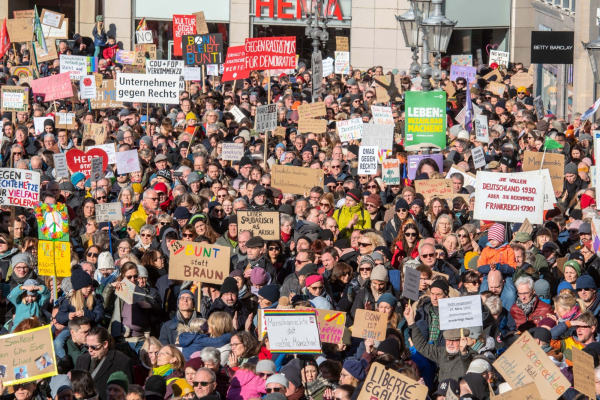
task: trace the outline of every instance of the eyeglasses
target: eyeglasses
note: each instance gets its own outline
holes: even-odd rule
[[[370,243],[365,243],[359,242],[358,245],[362,247],[368,247],[373,245]]]
[[[192,234],[182,234],[182,237],[185,238],[192,238],[195,236]]]
[[[130,249],[130,247],[118,247],[118,250],[121,251],[129,251]]]
[[[469,236],[465,234],[458,234],[456,235],[460,238],[466,238]]]
[[[431,253],[429,254],[423,254],[422,253],[421,258],[430,258],[435,257],[435,253]]]
[[[213,383],[213,382],[202,381],[200,382],[194,381],[193,384],[194,387],[196,387],[200,386],[205,387]]]
[[[154,201],[158,201],[158,197],[151,198],[149,197],[146,199]]]
[[[325,206],[329,207],[331,205],[328,203],[320,203],[321,206]]]
[[[296,259],[295,263],[298,264],[306,263],[309,261],[307,260],[305,261]]]
[[[140,234],[141,237],[152,237],[152,235],[150,234]]]
[[[366,187],[369,189],[375,189],[379,188],[375,185],[370,185]]]
[[[264,379],[267,378],[271,377],[274,374],[268,373],[260,372],[259,371],[258,376]]]
[[[217,213],[221,213],[225,211],[222,209],[214,209],[213,211]]]
[[[136,275],[125,276],[125,278],[130,279],[128,280],[136,279],[140,276],[136,274]]]
[[[398,212],[406,213],[408,210],[404,208],[400,208],[402,209],[398,209],[397,213]]]
[[[266,392],[269,394],[273,392],[279,393],[284,391],[283,390],[282,388],[281,388],[266,388]]]
[[[97,258],[99,255],[99,253],[95,253],[89,252],[87,254],[88,257],[93,257]]]
[[[268,250],[271,251],[276,251],[280,250],[280,248],[275,246],[273,247],[268,247]]]
[[[238,347],[236,346],[241,345],[243,344],[239,342],[235,343],[231,342],[230,345],[232,347]]]
[[[579,288],[578,287],[577,292],[584,291],[593,291],[596,289],[586,288]]]
[[[340,169],[341,167],[342,166],[338,166],[332,165],[331,168],[334,169]]]
[[[374,268],[370,267],[365,267],[367,268],[359,268],[359,271],[362,272],[370,271]]]
[[[412,237],[416,237],[419,235],[415,232],[405,232],[405,236]]]
[[[94,346],[95,345],[87,345],[87,344],[83,346],[91,350],[98,351],[103,347],[103,344],[99,344]]]

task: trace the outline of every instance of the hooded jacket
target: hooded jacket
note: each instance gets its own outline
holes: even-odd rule
[[[229,388],[227,392],[226,400],[248,400],[251,398],[260,398],[266,394],[265,385],[266,381],[249,370],[238,369],[231,381]]]
[[[349,239],[354,229],[362,230],[371,228],[371,217],[367,210],[363,210],[362,203],[352,207],[344,206],[334,212],[333,217],[338,223],[340,230],[339,239]],[[354,225],[356,227],[348,229],[347,226],[354,216],[354,215],[358,215],[358,219]]]
[[[478,268],[484,265],[497,264],[504,264],[508,265],[514,269],[516,269],[515,255],[513,250],[507,242],[498,248],[494,248],[487,246],[483,249],[478,260]]]

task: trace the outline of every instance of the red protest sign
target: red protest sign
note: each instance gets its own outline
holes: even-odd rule
[[[182,37],[185,35],[196,35],[196,15],[173,15],[173,49],[174,55],[179,56],[183,56],[182,47]]]
[[[68,72],[63,73],[44,78],[37,79],[30,82],[30,83],[34,96],[41,96],[44,98],[44,102],[52,101],[58,99],[69,98],[73,96],[73,88],[71,84],[70,73]]]
[[[246,62],[246,70],[292,69],[296,69],[296,37],[268,37],[266,38],[251,38],[245,40]]]
[[[229,47],[228,50],[225,63],[223,67],[224,69],[222,81],[232,81],[238,79],[245,79],[249,77],[250,70],[246,70],[246,55],[244,46],[235,46],[233,47]]]
[[[102,157],[103,163],[102,162],[103,172],[108,167],[108,155],[104,150],[97,148],[92,149],[84,153],[84,152],[75,148],[67,151],[66,156],[67,164],[72,173],[81,172],[85,175],[86,179],[91,177],[91,167],[92,159],[98,157]]]

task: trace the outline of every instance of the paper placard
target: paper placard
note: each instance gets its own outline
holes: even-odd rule
[[[336,50],[339,51],[348,52],[349,50],[349,39],[350,38],[346,37],[337,36],[336,39]]]
[[[117,170],[119,174],[129,173],[141,171],[139,162],[138,151],[134,149],[134,150],[125,151],[121,151],[116,153],[116,160]]]
[[[124,106],[122,101],[117,101],[115,81],[116,80],[110,79],[108,80],[102,80],[101,85],[97,90],[96,97],[90,101],[92,110],[93,109],[119,108]]]
[[[239,161],[244,155],[244,143],[229,143],[225,142],[222,146],[222,159],[229,161]]]
[[[229,276],[229,269],[231,250],[227,247],[202,243],[183,241],[175,241],[170,250],[169,272],[168,276],[170,280],[197,281],[204,283],[222,284],[225,278]]]
[[[563,191],[564,178],[565,158],[563,154],[545,152],[545,157],[543,152],[539,152],[525,151],[524,154],[522,167],[523,171],[533,171],[540,170],[543,157],[544,161],[542,168],[546,168],[549,170],[552,181],[552,185],[555,191]]]
[[[352,337],[367,339],[372,339],[382,341],[386,338],[386,333],[388,321],[388,318],[386,314],[375,311],[361,309],[357,309],[355,314],[354,323],[352,330]]]
[[[9,35],[10,41],[13,43],[31,42],[33,37],[33,29],[32,20],[27,18],[20,19],[6,19],[6,25]]]
[[[219,65],[217,64],[208,64],[210,65],[206,65],[206,72],[207,76],[218,76],[219,74]]]
[[[346,317],[346,313],[332,310],[297,307],[297,309],[307,309],[314,310],[316,313],[320,336],[321,343],[329,343],[338,344],[342,343],[342,340],[345,327]]]
[[[38,243],[38,273],[41,275],[48,276],[67,277],[71,276],[71,251],[70,242],[66,241],[58,241],[40,240]]]
[[[187,81],[200,81],[201,79],[201,68],[199,67],[184,67],[183,70],[184,80]]]
[[[144,54],[148,53],[147,57],[152,60],[156,60],[156,55],[157,57],[156,50],[156,45],[154,44],[136,44],[135,47],[135,51],[138,52],[143,52]]]
[[[245,39],[245,45],[247,61],[246,62],[246,68],[250,70],[266,70],[282,68],[287,69],[296,69],[296,37],[267,37],[265,38],[249,38]]]
[[[473,57],[470,53],[469,55],[452,55],[451,58],[451,62],[452,66],[472,66],[473,64]]]
[[[27,111],[27,107],[29,99],[29,88],[10,86],[3,86],[0,90],[1,101],[2,107],[2,112],[18,112]]]
[[[137,30],[139,31],[135,31],[136,41],[136,43],[141,44],[148,44],[153,43],[153,32],[150,30]]]
[[[45,131],[44,126],[44,122],[47,120],[53,120],[52,117],[34,117],[34,127],[35,135],[38,136],[44,133]]]
[[[481,298],[479,295],[467,296],[439,299],[440,317],[440,330],[457,329],[468,327],[476,327],[483,326],[482,319],[482,313]]]
[[[266,104],[258,107],[256,112],[255,127],[256,132],[262,132],[271,131],[277,128],[277,104]]]
[[[227,51],[226,61],[223,65],[223,71],[222,82],[230,82],[239,79],[245,79],[249,77],[250,71],[246,69],[245,46],[230,46]]]
[[[231,112],[234,117],[236,122],[240,123],[243,118],[246,118],[244,114],[237,106],[234,106],[229,109],[230,114]]]
[[[377,146],[362,146],[362,144],[359,148],[358,163],[358,175],[376,175],[377,171],[378,164],[377,159],[378,150]]]
[[[270,350],[274,353],[295,354],[321,354],[321,346],[316,314],[314,310],[268,310],[263,310],[267,330],[269,337]]]
[[[523,399],[528,400],[543,400],[539,392],[535,383],[532,382],[527,384],[511,390],[502,394],[491,397],[494,400],[519,400]],[[494,391],[490,391],[490,397],[493,392]],[[446,393],[452,393],[450,391]]]
[[[251,231],[254,236],[259,236],[266,240],[281,240],[280,229],[280,220],[278,211],[260,211],[238,210],[237,214],[238,220],[238,231]]]
[[[430,197],[436,197],[442,196],[453,193],[452,183],[451,179],[431,179],[427,180],[415,180],[415,186],[416,192],[422,194],[425,198]]]
[[[390,150],[393,148],[394,130],[394,125],[363,124],[363,133],[362,135],[361,146],[375,146],[380,149],[385,150]]]
[[[53,154],[55,169],[56,177],[57,179],[62,177],[67,178],[69,178],[69,173],[66,158],[66,154],[64,153],[56,153],[58,154]]]
[[[60,27],[61,28],[56,28],[46,25],[41,25],[44,37],[47,39],[68,39],[68,26],[69,20],[68,18],[64,18]]]
[[[467,82],[471,82],[476,79],[477,71],[476,67],[467,66],[451,65],[450,78],[452,81],[456,81],[460,77],[466,78]]]
[[[496,50],[491,50],[489,54],[489,64],[496,63],[499,65],[497,66],[503,66],[505,70],[506,69],[508,68],[509,60],[509,54],[510,53]]]
[[[40,16],[40,20],[41,24],[50,26],[56,28],[60,28],[61,25],[65,16],[64,14],[54,12],[43,8]]]
[[[545,168],[541,170],[533,171],[521,172],[521,174],[535,175],[539,175],[543,177],[544,187],[544,210],[550,210],[554,209],[554,205],[557,201],[555,196],[551,178],[550,173],[548,169]]]
[[[500,96],[498,97],[502,97],[506,89],[506,85],[502,83],[493,82],[489,82],[487,86],[486,85],[486,90],[488,90],[494,94]]]
[[[176,56],[183,56],[182,44],[184,35],[192,35],[196,34],[196,15],[173,15],[173,54]]]
[[[92,146],[88,146],[85,148],[85,152],[86,151],[97,148],[105,151],[108,157],[108,164],[116,164],[116,149],[115,151],[116,144],[114,143],[108,143],[106,144],[96,145]]]
[[[574,388],[587,396],[591,399],[595,399],[595,380],[594,361],[593,356],[583,351],[575,346],[571,348],[572,352],[572,356],[574,380]]]
[[[41,78],[31,81],[31,86],[34,96],[43,96],[45,102],[66,98],[69,98],[73,96],[73,89],[70,78],[69,73],[65,73],[43,78]]]
[[[385,75],[381,76],[374,76],[375,84],[374,82],[375,87],[377,103],[387,103],[390,101],[401,101],[402,99],[403,88],[401,82],[401,76],[399,75],[389,76],[391,75]]]
[[[91,123],[93,124],[83,124],[83,134],[81,143],[83,144],[87,139],[91,139],[95,141],[95,145],[99,145],[104,143],[106,141],[106,137],[107,133],[104,124]]]
[[[383,183],[389,185],[400,185],[400,159],[385,159],[382,163],[383,167],[382,174]]]
[[[335,51],[335,57],[334,66],[336,74],[349,74],[350,70],[350,53],[345,51],[344,52],[340,51]]]
[[[86,75],[87,71],[87,65],[88,61],[86,56],[77,56],[62,54],[60,54],[60,73],[69,73],[72,80],[78,80],[81,76]]]
[[[300,105],[298,108],[299,120],[316,118],[321,117],[326,117],[326,106],[324,102],[310,103],[312,104]]]
[[[302,133],[325,133],[327,130],[327,121],[323,119],[300,119],[299,121],[298,130]]]
[[[346,142],[353,139],[361,139],[363,134],[363,122],[361,118],[356,118],[347,120],[336,121],[336,129],[341,141]]]
[[[84,152],[77,148],[73,148],[66,152],[67,164],[71,173],[77,172],[81,172],[85,175],[86,179],[91,177],[92,159],[98,159],[102,160],[102,167],[105,169],[108,165],[108,157],[105,151],[101,149],[94,149]]]
[[[505,222],[521,222],[526,218],[533,224],[543,224],[544,199],[543,177],[539,176],[516,173],[502,174],[491,172],[477,171],[477,179],[474,212],[474,218]]]
[[[408,267],[406,267],[404,271],[405,273],[404,277],[403,286],[402,296],[406,298],[410,299],[416,302],[418,301],[420,296],[419,292],[420,286],[421,273],[415,269]]]
[[[76,125],[75,124],[76,118],[75,113],[63,112],[59,112],[55,114],[55,127],[58,129],[75,129]]]
[[[84,75],[80,77],[80,99],[95,99],[97,95],[96,75]]]
[[[446,176],[450,176],[455,173],[460,173],[464,178],[464,185],[462,186],[467,186],[469,185],[475,188],[477,179],[475,175],[468,173],[467,173],[459,167],[455,165],[454,164],[448,172]]]
[[[119,203],[105,203],[101,204],[95,204],[96,216],[96,221],[99,223],[104,222],[117,221],[121,221],[123,218],[122,210]]]
[[[142,74],[133,74],[117,73],[116,86],[116,101],[127,102],[158,103],[175,104],[179,104],[179,83],[180,77],[176,75]]]
[[[126,303],[131,305],[133,302],[134,295],[136,287],[135,283],[130,282],[129,279],[124,279],[120,281],[121,285],[121,290],[115,289],[115,294],[120,298]]]
[[[562,374],[560,370],[546,354],[543,349],[539,346],[528,332],[524,331],[514,343],[503,353],[499,357],[493,364],[494,368],[503,376],[505,380],[512,388],[516,389],[523,386],[528,383],[535,382],[538,390],[543,399],[548,400],[555,400],[561,396],[571,385],[567,378]]]
[[[193,13],[193,14],[196,18],[196,33],[199,34],[205,34],[209,33],[209,30],[206,21],[205,16],[203,11]]]
[[[301,195],[308,194],[313,187],[318,186],[322,186],[324,182],[324,173],[322,169],[317,169],[277,165],[272,165],[272,182],[271,186],[280,190],[284,193],[298,194]]]
[[[427,397],[428,387],[417,382],[398,372],[386,367],[378,362],[374,362],[370,367],[369,372],[366,378],[359,394],[356,400],[387,400],[391,399],[414,400],[425,400]]]
[[[476,115],[475,118],[476,140],[485,143],[489,143],[489,132],[488,119],[486,115]]]
[[[527,73],[516,73],[518,74],[512,76],[511,79],[511,84],[517,88],[522,87],[528,88],[533,85],[533,76]]]
[[[103,159],[101,158],[93,158],[91,161],[91,173],[90,180],[94,182],[96,182],[104,178],[103,163]]]
[[[475,168],[482,168],[486,166],[487,164],[485,158],[485,154],[483,148],[484,147],[479,146],[478,147],[474,147],[471,151]]]
[[[371,111],[373,118],[374,124],[385,125],[395,125],[392,112],[391,107],[375,106],[371,106]]]

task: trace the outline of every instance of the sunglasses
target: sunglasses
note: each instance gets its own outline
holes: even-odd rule
[[[201,381],[201,382],[194,381],[193,384],[194,387],[196,387],[200,386],[205,387],[214,382]]]
[[[369,189],[377,189],[377,186],[373,185],[370,185],[366,187]]]
[[[95,198],[98,200],[107,200],[107,196],[101,196],[99,197]]]
[[[368,247],[373,245],[370,243],[363,243],[359,242],[358,245],[361,247]]]
[[[469,235],[462,234],[458,234],[456,235],[460,238],[467,238],[468,236]]]
[[[193,238],[194,235],[192,234],[183,234],[182,237],[185,238]]]
[[[403,208],[399,209],[398,208],[397,212],[402,212],[404,213],[408,211],[407,209]]]
[[[140,234],[141,237],[152,237],[152,235],[150,234]]]
[[[283,389],[281,388],[266,388],[266,392],[269,394],[273,392],[279,393],[283,391]]]
[[[87,254],[88,257],[93,257],[97,258],[99,255],[99,253],[95,253],[89,252]]]
[[[104,345],[100,344],[96,345],[87,345],[87,343],[84,347],[95,351],[99,351],[102,347]]]
[[[257,375],[260,377],[264,379],[264,378],[268,378],[272,376],[274,374],[269,373],[259,372]]]
[[[365,267],[367,268],[359,268],[358,270],[361,272],[371,271],[374,268],[370,267]]]
[[[416,232],[405,232],[405,236],[412,237],[416,237],[418,236]]]
[[[423,254],[422,253],[421,258],[430,258],[435,257],[435,253],[431,253],[429,254]]]
[[[130,280],[133,279],[138,279],[139,275],[133,275],[129,276],[126,276],[124,277]]]
[[[271,251],[275,251],[280,250],[279,247],[268,247],[268,250]]]

